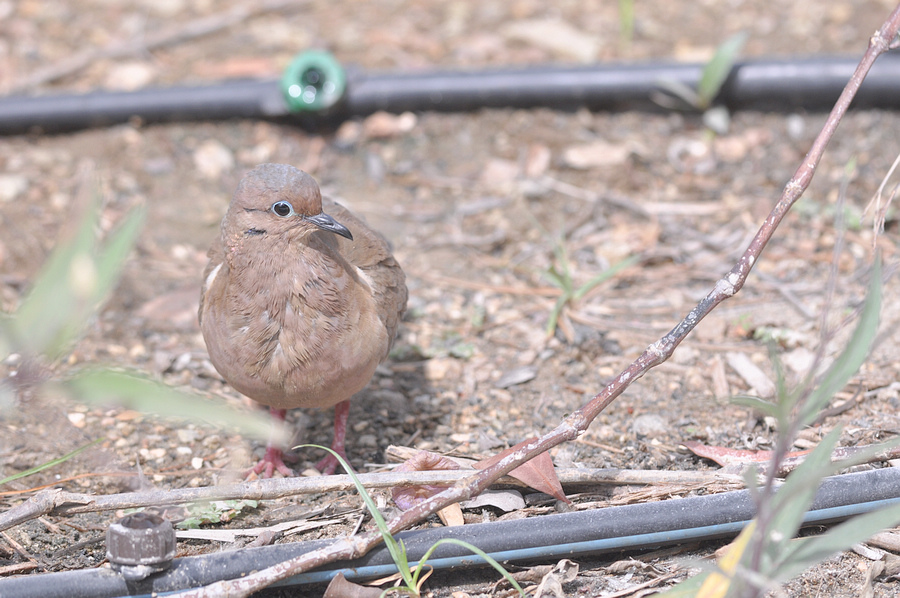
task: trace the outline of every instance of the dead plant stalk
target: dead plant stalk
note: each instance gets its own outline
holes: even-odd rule
[[[900,28],[900,4],[870,40],[868,48],[802,163],[785,187],[781,197],[737,263],[687,315],[675,328],[651,345],[630,365],[585,405],[562,421],[554,430],[535,440],[517,445],[511,453],[492,466],[458,482],[443,492],[394,517],[388,524],[391,533],[396,533],[417,523],[444,507],[479,494],[495,480],[527,461],[557,445],[573,440],[585,432],[592,421],[632,383],[652,368],[666,361],[696,325],[720,303],[736,294],[743,286],[752,268],[788,211],[808,187],[826,147],[876,58],[889,49]],[[327,547],[311,552],[239,579],[219,582],[173,595],[183,598],[243,597],[278,581],[331,562],[360,557],[382,540],[378,530],[353,537],[344,538]]]

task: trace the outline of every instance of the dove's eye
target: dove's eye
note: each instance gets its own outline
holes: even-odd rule
[[[279,201],[274,203],[271,208],[272,212],[281,217],[286,217],[295,213],[292,206],[289,202],[285,201]]]

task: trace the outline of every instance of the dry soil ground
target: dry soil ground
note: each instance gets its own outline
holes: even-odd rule
[[[104,228],[109,228],[134,206],[147,205],[147,223],[120,285],[65,366],[99,362],[134,367],[241,408],[242,400],[211,369],[195,319],[200,271],[231,194],[243,173],[260,162],[285,162],[309,170],[327,192],[358,211],[391,239],[409,280],[410,308],[396,345],[399,349],[353,406],[348,454],[358,470],[383,463],[390,443],[482,456],[544,431],[580,405],[686,313],[730,267],[779,195],[825,120],[822,114],[736,113],[729,133],[710,141],[695,118],[678,114],[560,112],[540,109],[416,115],[403,126],[388,118],[348,124],[336,134],[315,135],[295,127],[254,121],[124,125],[61,135],[0,138],[0,305],[14,310],[59,235],[76,212],[80,184],[95,176],[104,201]],[[232,76],[276,76],[295,53],[311,46],[330,48],[342,61],[368,69],[504,66],[560,62],[668,59],[702,61],[729,35],[747,30],[747,56],[830,54],[861,55],[869,37],[894,6],[891,1],[827,1],[637,2],[634,42],[622,45],[616,2],[382,0],[368,3],[315,0],[256,15],[216,33],[121,57],[94,57],[84,68],[28,91],[54,92],[206,82]],[[774,435],[767,423],[726,398],[755,390],[730,364],[741,354],[769,372],[767,346],[752,333],[769,328],[782,335],[781,349],[791,377],[801,374],[818,345],[822,310],[835,240],[834,209],[847,162],[856,159],[844,200],[850,226],[838,265],[833,321],[860,305],[872,256],[871,217],[862,213],[900,149],[900,117],[893,112],[853,112],[842,124],[808,193],[782,226],[742,293],[717,309],[666,363],[635,384],[596,420],[582,440],[553,451],[556,465],[676,470],[717,468],[679,448],[685,439],[737,448],[768,448]],[[0,438],[0,476],[30,468],[102,436],[106,440],[72,461],[2,489],[17,491],[55,482],[72,491],[99,493],[232,482],[263,446],[226,430],[160,420],[125,410],[49,403],[38,395],[3,416]],[[115,1],[0,0],[0,89],[9,89],[35,71],[118,41],[132,41],[226,11],[235,4],[205,0]],[[853,399],[849,409],[804,432],[799,446],[806,448],[840,424],[843,445],[864,444],[899,433],[898,407],[897,278],[886,281],[882,342],[839,401]],[[101,565],[104,532],[114,513],[68,519],[50,518],[13,528],[0,543],[0,566],[33,562],[32,574]],[[547,339],[544,330],[555,298],[544,275],[561,244],[580,283],[629,255],[642,261],[600,286],[568,311],[567,330]],[[788,595],[856,596],[862,592],[869,561],[850,552],[831,559],[786,587]],[[658,559],[655,569],[608,569],[615,557],[583,562],[583,574],[565,589],[572,595],[593,595],[638,585],[676,566],[671,557]],[[265,502],[234,524],[262,526],[294,508],[329,504],[358,509],[358,497],[341,494]],[[330,443],[330,412],[294,412],[289,418],[303,442]],[[491,575],[476,583],[445,575],[429,586],[434,595],[490,592]],[[877,241],[889,268],[896,267],[897,223],[891,220]],[[179,555],[230,549],[218,542],[180,541]],[[597,490],[575,500],[600,506],[623,494]],[[280,541],[340,535],[350,524]],[[878,581],[876,595],[899,595],[895,582]],[[542,27],[568,27],[576,33],[547,37]],[[504,376],[515,371],[529,373],[521,383],[508,385]],[[0,496],[5,508],[18,503],[27,493]],[[15,357],[4,362],[4,375],[16,370]]]

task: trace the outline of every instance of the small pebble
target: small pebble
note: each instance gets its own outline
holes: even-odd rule
[[[505,372],[496,382],[495,387],[502,389],[521,384],[533,380],[537,375],[537,368],[532,366],[522,366]]]
[[[581,170],[595,168],[624,165],[632,154],[631,148],[626,144],[620,143],[610,143],[603,141],[596,141],[592,143],[572,146],[564,150],[562,158],[563,164],[570,168]]]
[[[108,90],[123,91],[133,91],[147,86],[156,76],[156,68],[151,64],[144,62],[127,62],[112,66],[105,79],[103,86]]]
[[[637,437],[654,438],[666,434],[669,428],[669,424],[664,418],[657,414],[646,414],[636,417],[632,423],[632,430]]]
[[[376,435],[372,434],[364,434],[359,436],[356,440],[356,444],[362,447],[367,447],[371,448],[377,446],[377,439]]]
[[[193,155],[194,165],[202,176],[207,179],[211,180],[220,178],[224,172],[228,171],[234,168],[235,163],[234,156],[230,149],[217,140],[212,139],[202,142]]]
[[[362,126],[363,132],[366,138],[373,139],[380,139],[394,137],[407,133],[416,127],[417,119],[416,115],[410,112],[405,112],[399,115],[392,114],[387,112],[380,111],[372,114],[365,119]]]
[[[28,179],[24,176],[12,174],[2,174],[0,177],[0,202],[8,202],[13,200],[27,191],[29,184]]]

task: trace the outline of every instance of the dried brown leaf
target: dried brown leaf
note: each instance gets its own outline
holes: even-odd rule
[[[772,456],[772,451],[760,450],[755,451],[751,450],[735,449],[718,446],[709,446],[696,441],[685,441],[681,443],[698,456],[712,460],[720,465],[725,466],[732,464],[739,464],[760,463],[769,461]],[[808,454],[810,450],[789,452],[786,458],[796,458]]]
[[[545,493],[565,502],[570,502],[565,496],[549,454],[545,452],[538,455],[509,473],[509,475],[519,480],[534,489]],[[475,468],[480,470],[489,467],[504,457],[530,442],[536,438],[529,438],[510,448],[506,449],[495,455],[474,464]]]
[[[346,580],[342,573],[338,573],[331,581],[327,587],[325,592],[322,598],[377,598],[381,595],[382,589],[364,586]]]
[[[459,465],[446,457],[426,451],[420,451],[397,467],[394,472],[402,472],[448,470],[454,470],[459,469]],[[401,509],[406,510],[440,492],[447,489],[443,486],[431,485],[420,485],[407,487],[393,488],[392,493],[392,499]]]

